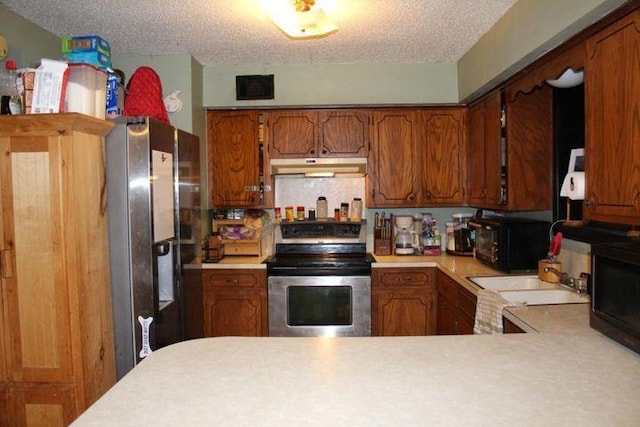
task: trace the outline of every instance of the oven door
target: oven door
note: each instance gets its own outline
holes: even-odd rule
[[[371,279],[367,276],[269,276],[268,282],[269,336],[321,336],[325,337],[342,336],[371,336]]]

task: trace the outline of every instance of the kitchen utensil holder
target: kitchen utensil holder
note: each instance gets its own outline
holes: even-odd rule
[[[374,255],[388,256],[392,254],[391,249],[391,242],[390,240],[382,239],[375,239],[374,242]]]
[[[562,264],[556,261],[554,262],[544,259],[546,260],[540,260],[538,264],[538,277],[539,279],[549,283],[559,283],[560,279],[557,274],[550,271],[545,271],[545,268],[550,267],[562,272]]]

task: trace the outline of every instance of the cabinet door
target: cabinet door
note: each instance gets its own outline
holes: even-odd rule
[[[506,93],[506,122],[507,166],[506,170],[507,188],[507,194],[506,201],[508,210],[547,210],[552,209],[553,144],[552,89],[546,85],[527,94],[519,92],[513,94],[508,87]]]
[[[466,169],[465,155],[466,133],[466,111],[462,109],[423,110],[422,116],[425,138],[424,152],[422,164],[422,193],[425,205],[434,206],[453,206],[462,204],[464,200]]]
[[[318,157],[319,153],[317,148],[318,134],[318,122],[317,113],[313,111],[285,110],[281,111],[271,111],[265,112],[265,138],[267,142],[270,158],[277,158]]]
[[[266,275],[264,271],[221,270],[212,270],[203,272],[203,291],[204,337],[221,336],[268,336],[268,321],[266,281]]]
[[[420,295],[404,292],[385,292],[381,293],[376,293],[372,298],[372,306],[373,316],[376,320],[372,325],[372,335],[379,336],[412,336],[431,335],[435,333],[431,317],[434,312],[433,295],[431,294]]]
[[[638,117],[640,106],[640,64],[638,60],[640,53],[640,12],[636,11],[588,39],[587,46],[585,81],[586,137],[586,176],[587,184],[584,215],[586,219],[640,225],[640,121]]]
[[[9,397],[10,417],[12,421],[9,425],[29,427],[57,427],[69,425],[75,419],[77,415],[74,403],[74,395],[72,387],[52,385],[51,386],[29,387],[16,387],[10,390]]]
[[[319,122],[319,157],[367,157],[371,138],[370,114],[366,111],[362,110],[353,110],[346,109],[342,110],[324,110],[318,112]]]
[[[60,145],[55,138],[35,137],[0,138],[0,195],[2,199],[2,240],[0,248],[2,255],[2,277],[0,283],[5,306],[5,318],[4,333],[9,336],[5,340],[9,378],[16,382],[39,381],[62,382],[72,380],[70,346],[70,314],[68,278],[74,271],[65,269],[66,256],[74,255],[65,253],[65,232],[62,203],[64,166],[60,153],[69,140]]]
[[[183,269],[183,276],[184,302],[185,339],[195,339],[204,337],[203,296],[203,290],[201,270],[197,270]]]
[[[503,182],[503,178],[506,171],[503,167],[503,146],[501,121],[502,109],[501,91],[495,91],[486,99],[484,112],[485,128],[484,126],[485,136],[484,164],[485,170],[485,194],[484,207],[495,209],[504,209]],[[471,157],[477,153],[469,153]]]
[[[455,304],[440,293],[438,293],[437,302],[437,335],[453,335],[457,334],[457,325],[455,309]]]
[[[501,91],[494,91],[481,101],[469,108],[469,124],[468,145],[466,153],[468,172],[467,178],[468,192],[468,202],[471,206],[498,209],[502,209],[502,195],[501,184],[503,171],[501,153]]]
[[[458,286],[457,301],[457,334],[473,334],[475,319],[475,312],[477,303],[476,296],[458,284],[455,284]]]
[[[469,121],[468,134],[467,157],[468,177],[467,186],[468,190],[467,197],[468,203],[473,206],[482,207],[485,203],[485,194],[486,190],[485,175],[485,103],[481,102],[474,105],[469,108]]]
[[[260,164],[258,139],[259,135],[259,121],[258,112],[254,111],[224,112],[209,111],[207,115],[207,132],[210,208],[217,207],[245,207],[258,206],[260,202]]]
[[[418,147],[420,136],[420,128],[416,110],[397,109],[393,110],[373,111],[373,133],[372,150],[369,156],[370,164],[368,168],[367,187],[367,207],[417,207],[420,190],[420,162],[415,160],[419,155]]]

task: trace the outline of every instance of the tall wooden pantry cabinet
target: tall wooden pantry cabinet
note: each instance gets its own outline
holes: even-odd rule
[[[109,122],[74,113],[0,117],[0,353],[0,425],[21,426],[66,426],[114,384],[116,380],[111,308],[105,172],[104,137],[114,125]]]

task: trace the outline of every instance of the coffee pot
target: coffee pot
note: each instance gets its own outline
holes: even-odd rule
[[[395,216],[396,233],[395,238],[395,251],[396,255],[414,255],[419,247],[419,238],[418,233],[412,229],[413,221],[413,216]]]

